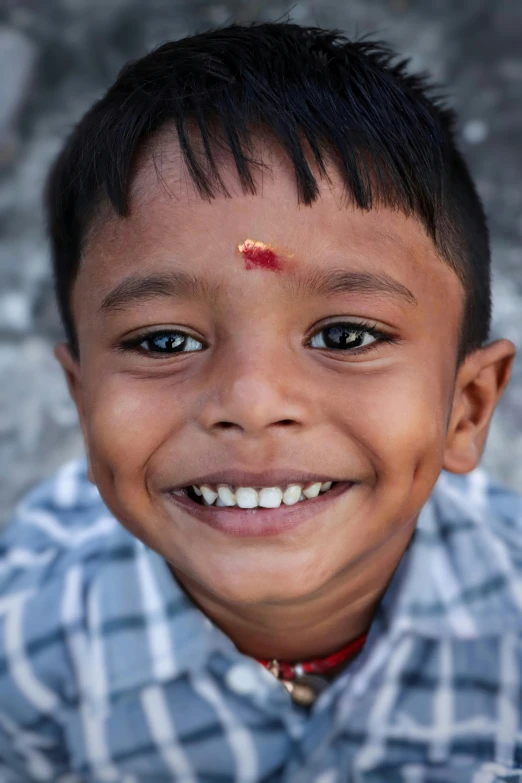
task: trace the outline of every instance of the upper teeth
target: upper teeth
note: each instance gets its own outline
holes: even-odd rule
[[[292,505],[307,498],[314,498],[321,492],[327,491],[332,485],[331,480],[323,483],[319,482],[304,485],[300,484],[290,484],[284,488],[276,487],[267,487],[257,490],[251,487],[241,487],[233,488],[224,484],[217,485],[215,490],[208,485],[193,486],[194,492],[198,495],[202,495],[206,506],[214,503],[218,506],[237,506],[241,508],[254,508],[258,506],[268,508],[278,508],[281,504]]]

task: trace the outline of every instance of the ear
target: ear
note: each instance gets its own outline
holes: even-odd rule
[[[84,401],[80,365],[79,361],[73,357],[69,347],[66,343],[58,343],[54,349],[54,354],[61,366],[64,372],[70,394],[76,406],[83,435],[84,442],[87,455],[88,468],[88,472],[87,476],[89,481],[94,484],[94,480],[91,467],[87,437]]]
[[[510,378],[513,360],[515,355],[515,346],[508,340],[502,339],[476,351],[465,359],[457,373],[452,408],[446,436],[446,443],[443,464],[443,468],[454,473],[468,473],[478,466],[485,445],[491,419],[496,406]]]

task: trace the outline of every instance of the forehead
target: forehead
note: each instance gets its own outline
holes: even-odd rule
[[[103,211],[93,230],[84,255],[77,288],[86,283],[101,295],[126,275],[177,266],[201,276],[218,277],[240,267],[238,248],[248,238],[282,249],[287,274],[297,273],[300,267],[341,266],[356,271],[386,272],[399,282],[419,291],[425,297],[449,297],[459,311],[463,294],[461,282],[440,256],[419,220],[380,206],[365,212],[350,203],[335,167],[331,167],[328,181],[315,171],[320,188],[319,198],[310,206],[298,203],[294,170],[283,154],[266,144],[258,155],[268,166],[254,170],[255,194],[245,194],[241,189],[234,166],[224,153],[219,170],[230,196],[219,195],[211,200],[203,199],[197,191],[176,144],[164,140],[143,151],[131,184],[129,217],[117,218],[109,209]]]

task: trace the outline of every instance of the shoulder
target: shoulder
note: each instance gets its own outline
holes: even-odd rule
[[[399,618],[400,625],[432,638],[440,638],[445,635],[472,639],[490,635],[502,635],[507,628],[522,633],[522,534],[521,499],[518,494],[498,484],[480,468],[463,476],[442,472],[429,498],[419,515],[414,536],[395,578],[386,610]]]
[[[88,562],[95,566],[96,562],[104,553],[118,524],[101,499],[97,490],[87,479],[85,460],[76,460],[66,464],[52,477],[33,488],[17,506],[12,520],[0,535],[0,595],[6,597],[21,591],[41,588],[56,581],[73,563]]]
[[[522,634],[522,499],[519,494],[499,484],[480,467],[471,473],[461,476],[443,472],[419,518],[416,546],[416,581],[410,586],[412,605],[418,603],[419,590],[424,587],[423,617],[427,625],[435,625],[435,618],[458,635],[470,635],[503,634],[508,628]]]
[[[458,527],[460,523],[478,531],[485,531],[492,537],[509,548],[511,556],[522,559],[522,494],[503,485],[480,467],[468,474],[456,475],[443,471],[438,481],[432,497],[442,520],[448,524]]]
[[[34,488],[19,504],[11,522],[0,536],[0,703],[8,705],[14,724],[19,720],[29,724],[43,713],[59,717],[65,698],[74,696],[75,679],[66,645],[66,629],[71,622],[84,623],[82,597],[115,546],[115,534],[119,525],[103,503],[97,491],[87,480],[84,460],[78,460],[65,465],[51,478]],[[76,605],[72,606],[73,592],[76,596]]]

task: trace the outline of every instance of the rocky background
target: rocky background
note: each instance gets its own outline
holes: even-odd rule
[[[231,0],[221,3],[195,0],[0,0],[0,466],[0,525],[7,521],[17,499],[33,484],[51,473],[61,462],[83,451],[76,417],[51,347],[62,334],[53,299],[48,255],[40,207],[42,185],[49,165],[70,127],[114,79],[121,65],[161,42],[231,21],[277,20],[289,16],[296,22],[339,28],[351,35],[370,33],[390,42],[398,51],[412,58],[412,69],[426,69],[445,84],[460,115],[459,137],[489,214],[494,262],[494,291],[495,309],[493,337],[506,336],[522,347],[522,267],[520,253],[522,234],[522,5],[520,0],[307,0],[286,4],[271,0]],[[522,489],[522,360],[517,361],[512,382],[495,416],[484,461],[486,467],[505,484]]]

